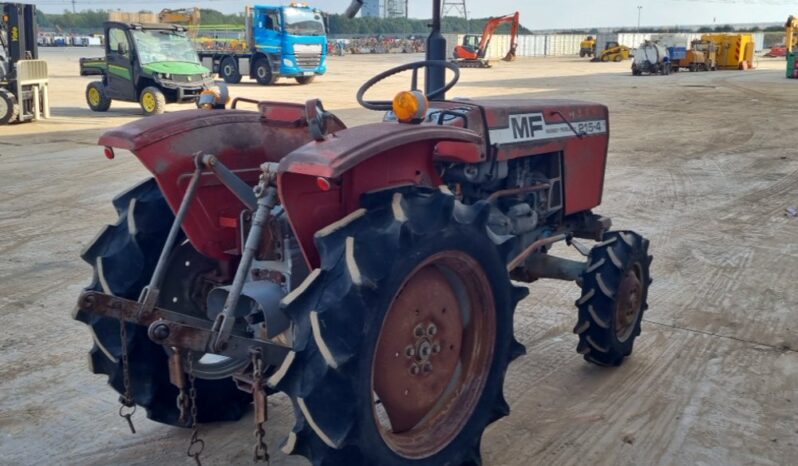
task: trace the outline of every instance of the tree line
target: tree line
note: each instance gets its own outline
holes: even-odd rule
[[[425,19],[389,18],[364,17],[348,18],[341,15],[330,15],[326,17],[329,34],[348,35],[371,34],[398,35],[422,35],[429,31],[428,25],[430,21]],[[46,14],[40,11],[37,16],[39,27],[66,31],[83,30],[100,30],[104,21],[108,18],[108,10],[86,10],[75,13],[66,10],[60,14]],[[442,26],[444,33],[480,33],[490,18],[471,19],[467,20],[457,17],[445,17]],[[244,25],[244,13],[227,14],[211,9],[201,9],[202,24],[207,25]],[[643,27],[638,32],[651,33],[674,32],[734,32],[738,30],[729,24],[697,29],[685,27]],[[577,34],[596,34],[600,31],[594,28],[564,30],[558,32]],[[784,31],[783,26],[771,26],[763,29],[759,27],[749,28],[744,32],[775,31]],[[510,24],[505,24],[497,29],[497,34],[506,34],[510,32]],[[637,32],[637,28],[620,28],[613,32]],[[523,34],[532,34],[530,30],[522,26],[519,31]],[[152,13],[149,11],[142,11],[139,13]]]

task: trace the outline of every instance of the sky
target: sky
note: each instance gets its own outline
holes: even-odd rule
[[[680,25],[784,22],[790,14],[798,14],[798,1],[773,0],[510,0],[465,0],[471,17],[498,16],[511,13],[516,10],[520,11],[522,24],[531,29],[556,29],[602,27],[633,27],[637,25],[639,13],[642,26],[676,26]],[[216,9],[228,13],[243,11],[244,6],[254,2],[217,0],[132,0],[128,2],[96,0],[75,0],[76,9],[119,9],[126,11],[150,10],[157,11],[165,7],[174,8],[197,6]],[[26,0],[37,5],[45,13],[59,13],[66,9],[72,10],[72,0]],[[342,12],[351,0],[302,0],[329,13]],[[430,18],[431,0],[409,0],[411,17]],[[290,0],[259,0],[258,4],[289,4]]]

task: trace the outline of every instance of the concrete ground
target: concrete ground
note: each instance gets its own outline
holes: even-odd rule
[[[517,313],[516,334],[529,352],[510,367],[505,388],[512,415],[489,427],[481,443],[486,465],[606,464],[611,465],[794,465],[798,450],[798,220],[785,217],[785,208],[798,205],[798,137],[795,116],[798,105],[798,82],[784,79],[784,60],[760,60],[759,70],[746,72],[682,73],[665,77],[631,77],[628,63],[596,64],[570,57],[499,63],[493,70],[464,70],[462,82],[450,95],[519,98],[558,97],[594,100],[610,106],[612,134],[602,213],[612,217],[617,228],[636,229],[651,239],[654,261],[650,305],[634,355],[620,368],[604,369],[587,365],[575,351],[577,339],[572,333],[578,289],[570,283],[536,283]],[[78,77],[78,57],[97,50],[43,50],[50,64],[53,116],[50,121],[0,128],[0,464],[193,464],[184,456],[190,432],[149,422],[140,412],[134,419],[139,432],[132,436],[117,415],[117,397],[102,377],[89,374],[85,360],[91,337],[86,327],[69,317],[77,295],[90,278],[90,269],[78,255],[103,224],[115,221],[111,197],[148,175],[133,157],[120,154],[110,162],[94,144],[103,130],[139,118],[137,105],[114,103],[107,115],[88,111],[82,94],[89,79]],[[286,82],[267,89],[248,82],[232,87],[232,95],[259,99],[300,101],[318,96],[350,125],[379,120],[381,115],[358,108],[354,96],[358,85],[381,70],[419,56],[356,56],[331,58],[329,74],[308,87]],[[233,425],[203,425],[204,464],[249,464],[251,456],[252,417]],[[277,447],[292,423],[290,405],[283,396],[269,398],[271,420],[266,427],[274,465],[301,465],[304,460],[283,455]],[[382,98],[408,86],[399,78],[384,86]]]

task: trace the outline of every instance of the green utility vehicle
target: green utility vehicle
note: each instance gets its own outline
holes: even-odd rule
[[[197,54],[190,41],[185,35],[185,29],[179,25],[106,22],[104,26],[105,38],[105,58],[84,58],[80,60],[80,74],[84,76],[101,75],[103,80],[91,82],[86,88],[86,99],[91,110],[102,112],[108,110],[112,101],[139,102],[145,115],[163,114],[165,104],[193,102],[199,106],[200,97],[203,93],[221,95],[219,85],[212,79],[210,70],[201,65]]]

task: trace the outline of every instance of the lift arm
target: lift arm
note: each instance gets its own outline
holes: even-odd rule
[[[789,16],[785,26],[785,43],[787,50],[788,54],[798,49],[798,17],[793,16]]]

